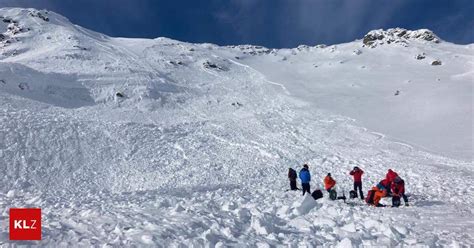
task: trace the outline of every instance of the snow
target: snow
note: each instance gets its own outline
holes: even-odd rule
[[[412,31],[398,43],[379,43],[371,49],[360,40],[345,44],[276,50],[247,45],[222,48],[212,44],[192,44],[164,38],[150,39],[111,38],[74,25],[58,14],[42,11],[42,19],[34,9],[2,8],[0,16],[15,20],[24,30],[13,35],[2,20],[0,27],[9,42],[0,39],[0,151],[2,173],[0,177],[0,222],[7,223],[9,207],[38,207],[42,208],[43,240],[25,243],[46,246],[158,246],[237,247],[311,246],[349,247],[358,246],[474,246],[473,213],[471,207],[474,202],[472,151],[472,122],[473,46],[426,40],[427,30]],[[315,202],[311,196],[285,190],[289,187],[286,175],[289,166],[299,170],[303,163],[309,163],[312,175],[311,190],[322,187],[322,179],[329,171],[337,182],[337,190],[348,192],[353,186],[348,171],[357,165],[365,170],[363,187],[365,192],[385,176],[387,169],[392,168],[405,180],[411,206],[396,208],[373,208],[358,199],[344,201],[330,201],[327,193]],[[8,240],[8,224],[1,225],[0,245],[17,244]],[[435,58],[443,61],[441,66],[430,65]],[[415,55],[425,53],[426,59],[417,60]],[[403,31],[398,29],[383,32],[395,33]]]

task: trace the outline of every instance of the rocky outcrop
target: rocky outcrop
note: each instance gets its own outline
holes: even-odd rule
[[[240,50],[243,54],[254,55],[252,56],[259,55],[270,54],[274,54],[278,51],[275,49],[270,49],[262,46],[246,45],[239,45],[237,46],[227,46],[227,47]]]
[[[207,69],[211,69],[223,71],[228,71],[228,68],[221,66],[218,65],[209,61],[205,61],[203,64],[203,67]]]
[[[426,58],[425,53],[421,53],[423,54],[419,54],[415,57],[417,60],[421,60]]]
[[[18,40],[16,37],[18,34],[30,31],[30,28],[26,28],[21,26],[19,22],[19,21],[12,19],[12,18],[0,16],[0,20],[4,23],[9,24],[6,26],[6,30],[4,29],[0,30],[0,32],[4,32],[0,34],[0,47],[5,47],[10,44]]]
[[[371,31],[364,36],[362,41],[364,46],[373,48],[379,45],[386,44],[398,44],[404,46],[408,46],[408,43],[412,41],[427,42],[438,43],[442,40],[437,36],[431,30],[425,29],[414,30],[414,31],[401,28],[394,28],[392,29],[384,30],[380,29]]]
[[[442,62],[440,60],[436,60],[432,62],[431,65],[435,66],[442,65]]]
[[[30,16],[39,18],[40,19],[44,21],[49,22],[49,19],[47,15],[48,15],[48,11],[31,11],[29,14]]]

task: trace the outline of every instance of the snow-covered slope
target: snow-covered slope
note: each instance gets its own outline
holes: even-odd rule
[[[0,10],[0,138],[1,177],[0,186],[1,221],[7,220],[9,207],[35,206],[43,209],[43,244],[60,245],[126,245],[141,244],[169,246],[270,245],[424,245],[473,244],[472,221],[473,185],[472,151],[472,123],[473,45],[461,46],[445,42],[428,30],[409,31],[401,29],[371,31],[364,39],[341,45],[274,50],[253,46],[220,47],[212,44],[191,44],[163,38],[149,39],[111,38],[74,25],[58,14],[30,9],[5,8]],[[293,192],[287,192],[287,167],[298,167],[306,162],[310,164],[313,175],[312,186],[320,186],[324,175],[329,172],[333,174],[341,190],[352,187],[348,172],[355,164],[365,169],[364,191],[383,178],[388,168],[394,168],[406,181],[413,207],[396,209],[372,209],[357,201],[348,204],[323,200],[318,204]],[[3,225],[0,243],[8,243],[8,227]],[[442,65],[431,65],[434,60],[440,60]]]
[[[355,118],[359,124],[386,135],[395,140],[400,140],[431,152],[469,161],[473,159],[473,116],[474,48],[473,44],[465,46],[439,41],[434,34],[425,30],[409,31],[402,29],[394,29],[386,31],[370,31],[364,39],[349,43],[322,48],[306,47],[296,50],[279,51],[273,56],[250,56],[245,63],[264,74],[268,79],[282,84],[295,96],[312,103],[317,107]],[[435,61],[440,61],[441,65],[431,65]]]

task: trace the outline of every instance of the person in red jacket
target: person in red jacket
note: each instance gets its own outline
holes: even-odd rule
[[[393,181],[397,176],[398,178],[398,174],[392,170],[390,169],[389,169],[386,175],[386,179],[388,183],[387,194],[390,195],[391,195],[391,187],[390,187]]]
[[[386,178],[390,183],[394,181],[393,180],[397,177],[398,177],[398,173],[397,173],[391,169],[389,169],[386,175]]]
[[[397,176],[393,181],[391,185],[391,187],[392,195],[394,196],[403,198],[405,205],[405,206],[409,206],[408,201],[408,197],[405,195],[404,180]]]
[[[357,188],[359,190],[359,194],[362,200],[364,197],[362,189],[362,180],[361,178],[364,172],[363,170],[356,166],[353,169],[349,174],[353,176],[354,182],[354,191],[357,192]]]

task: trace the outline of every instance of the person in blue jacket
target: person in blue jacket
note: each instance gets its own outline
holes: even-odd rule
[[[310,190],[310,186],[311,176],[309,170],[309,168],[307,164],[304,164],[303,168],[301,169],[299,173],[299,177],[302,183],[303,196],[307,191],[310,195],[311,194]]]

